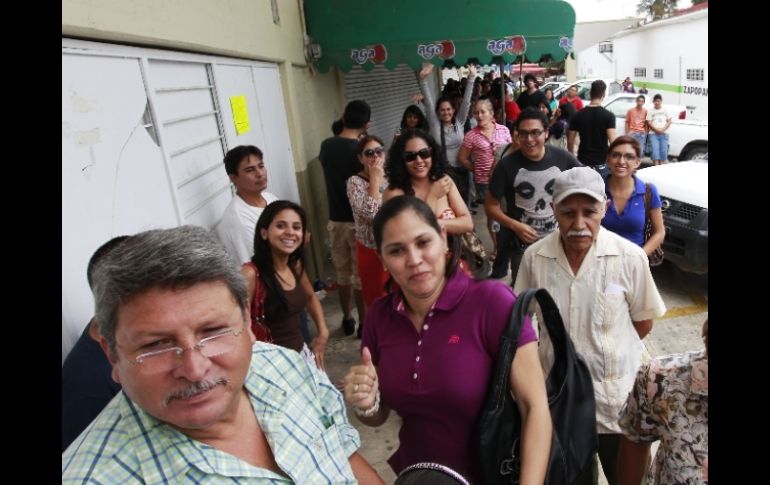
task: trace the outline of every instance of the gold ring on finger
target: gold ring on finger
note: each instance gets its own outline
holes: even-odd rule
[[[358,391],[359,386],[358,384],[354,384],[353,389],[353,391],[354,393]]]

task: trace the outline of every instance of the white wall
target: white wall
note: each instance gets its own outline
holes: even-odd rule
[[[646,81],[651,94],[660,93],[666,103],[695,106],[694,117],[708,120],[708,16],[700,13],[690,15],[698,17],[690,21],[670,21],[653,28],[640,29],[635,33],[618,37],[614,41],[619,77],[631,76],[638,88]],[[704,81],[687,81],[686,76],[686,69],[704,69]],[[634,67],[646,67],[646,78],[634,77]],[[654,69],[663,68],[664,79],[654,79]],[[696,88],[695,92],[706,93],[698,95],[684,93],[682,88]]]
[[[595,78],[610,79],[617,79],[613,62],[614,53],[599,53],[597,44],[577,53],[576,57],[577,67],[576,73],[577,79]]]

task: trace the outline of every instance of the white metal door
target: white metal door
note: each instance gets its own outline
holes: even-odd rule
[[[226,149],[241,144],[255,144],[264,151],[270,174],[269,190],[279,197],[299,201],[295,172],[277,66],[268,63],[67,39],[62,40],[62,362],[93,313],[92,297],[85,278],[87,262],[94,250],[112,237],[158,227],[172,227],[182,224],[194,224],[210,228],[217,222],[232,196],[222,161]],[[251,130],[240,137],[235,136],[229,98],[233,93],[247,96]]]
[[[288,124],[281,86],[279,72],[277,66],[254,66],[252,68],[265,139],[263,150],[265,154],[265,158],[269,160],[269,184],[275,194],[298,203],[300,202],[297,184],[295,167],[288,130]]]
[[[93,313],[93,302],[86,278],[87,263],[94,251],[110,238],[155,227],[172,227],[179,224],[172,195],[169,191],[162,153],[154,137],[154,129],[147,114],[148,102],[138,59],[62,53],[62,362]]]
[[[161,130],[162,142],[169,161],[170,172],[184,222],[209,228],[213,227],[230,200],[229,181],[222,163],[224,152],[224,139],[220,125],[220,113],[216,104],[213,83],[209,65],[205,63],[174,60],[162,60],[149,58],[148,63],[148,79],[152,92],[152,100]]]

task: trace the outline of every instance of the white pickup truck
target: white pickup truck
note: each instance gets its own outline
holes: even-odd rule
[[[708,122],[690,118],[691,115],[684,106],[668,105],[664,103],[663,107],[674,118],[667,132],[669,136],[669,157],[673,157],[679,160],[689,160],[701,158],[708,152]],[[635,106],[637,94],[627,93],[620,93],[606,97],[602,105],[616,116],[616,132],[618,136],[625,134],[625,119],[627,111]],[[653,109],[650,96],[645,105],[646,110]]]

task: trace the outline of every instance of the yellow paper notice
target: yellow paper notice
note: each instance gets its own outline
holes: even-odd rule
[[[250,130],[250,127],[246,99],[245,95],[241,95],[237,96],[231,96],[230,99],[234,122],[237,135],[240,135]]]

